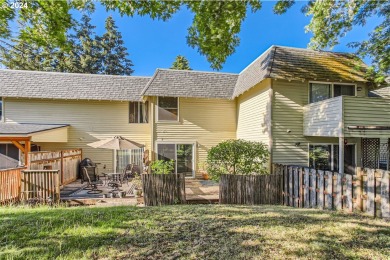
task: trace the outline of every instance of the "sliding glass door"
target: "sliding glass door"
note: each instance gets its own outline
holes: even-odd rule
[[[194,177],[195,168],[194,165],[194,154],[195,156],[194,149],[194,144],[184,143],[158,143],[157,146],[158,160],[175,160],[175,173],[184,173],[186,177]]]

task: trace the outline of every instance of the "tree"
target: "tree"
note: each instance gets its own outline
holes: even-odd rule
[[[127,49],[124,45],[121,34],[118,30],[112,17],[110,15],[106,20],[105,27],[106,31],[100,40],[102,49],[102,56],[104,57],[102,60],[103,66],[102,70],[102,74],[117,75],[130,75],[134,72],[132,68],[133,65],[131,61],[127,58],[128,54]]]
[[[213,147],[208,151],[207,160],[207,171],[213,180],[219,180],[221,174],[240,174],[244,175],[253,174],[264,174],[268,173],[267,164],[269,153],[267,146],[260,142],[255,142],[239,139],[237,140],[230,140],[219,143],[217,146]]]
[[[75,33],[70,35],[69,38],[73,47],[69,53],[69,58],[68,62],[69,68],[72,72],[82,73],[97,74],[102,71],[102,49],[101,42],[98,41],[96,36],[95,31],[96,26],[94,26],[90,23],[91,19],[88,15],[84,14],[81,19],[81,23],[76,22]]]
[[[189,62],[184,56],[178,55],[173,63],[171,68],[169,69],[186,70],[193,70],[190,67]]]
[[[233,54],[240,41],[238,35],[241,29],[241,25],[248,11],[256,12],[261,9],[261,0],[221,1],[192,1],[176,0],[168,1],[164,0],[146,1],[117,1],[101,0],[102,5],[108,10],[118,11],[122,15],[133,16],[137,14],[142,16],[149,15],[152,19],[169,20],[182,7],[189,9],[194,15],[192,24],[188,30],[187,42],[190,47],[197,48],[200,54],[205,55],[212,68],[221,69],[228,56]],[[377,15],[384,19],[371,33],[368,40],[352,43],[350,45],[357,48],[357,54],[361,57],[368,56],[372,58],[373,64],[372,72],[376,72],[375,77],[378,82],[383,81],[385,75],[389,73],[390,50],[389,46],[390,20],[390,2],[384,0],[370,1],[366,0],[342,1],[325,0],[321,1],[310,0],[302,12],[313,17],[306,29],[314,34],[309,47],[316,49],[333,48],[341,38],[355,26],[364,25],[369,17]],[[11,37],[10,22],[17,20],[22,25],[19,34],[25,41],[36,43],[40,46],[51,44],[58,46],[66,43],[66,32],[71,26],[71,14],[73,10],[94,9],[94,1],[76,0],[72,1],[62,0],[34,0],[27,2],[30,8],[13,9],[7,4],[0,11],[0,23],[5,26],[0,27],[0,37],[7,38]],[[281,14],[285,12],[296,2],[292,0],[280,0],[275,4],[274,13]],[[0,5],[8,2],[4,0],[0,0]]]

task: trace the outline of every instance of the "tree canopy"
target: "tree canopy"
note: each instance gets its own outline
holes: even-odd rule
[[[64,45],[59,47],[53,44],[42,45],[40,46],[34,42],[28,42],[24,37],[12,38],[10,43],[3,42],[3,45],[0,44],[0,62],[9,69],[49,71],[79,73],[121,75],[131,75],[133,72],[131,60],[128,57],[128,53],[121,35],[116,26],[114,21],[111,16],[106,19],[106,32],[101,36],[95,34],[95,26],[91,24],[91,20],[87,14],[84,14],[80,21],[73,21],[71,29],[67,34],[67,40]]]
[[[189,64],[189,62],[184,56],[180,55],[178,55],[172,65],[170,69],[185,70],[192,70],[192,69]]]
[[[238,35],[242,24],[248,12],[258,12],[261,8],[261,0],[219,1],[192,1],[176,0],[168,1],[164,0],[146,1],[139,0],[125,1],[100,0],[101,4],[108,10],[118,11],[121,15],[132,16],[136,15],[147,16],[165,21],[169,19],[182,8],[186,8],[194,14],[192,25],[188,28],[187,45],[197,49],[199,53],[205,56],[215,70],[221,69],[228,56],[232,55],[240,42]],[[340,39],[355,26],[364,26],[370,17],[377,16],[381,17],[383,21],[370,33],[367,40],[350,44],[357,49],[357,54],[361,57],[369,56],[373,62],[373,71],[377,72],[376,79],[380,83],[389,72],[390,46],[389,42],[390,26],[390,2],[384,0],[370,1],[366,0],[346,1],[338,1],[328,0],[318,1],[310,0],[302,10],[304,14],[313,17],[305,30],[314,34],[309,45],[315,49],[322,49],[331,48],[338,44]],[[0,0],[0,21],[3,26],[0,29],[0,38],[9,39],[12,35],[10,24],[16,20],[21,25],[18,33],[23,41],[41,46],[53,45],[59,47],[65,45],[67,41],[66,32],[72,25],[72,10],[94,10],[94,0],[36,0],[28,1],[28,8],[10,8],[10,1]],[[278,0],[274,7],[274,13],[282,14],[295,4],[294,0]]]

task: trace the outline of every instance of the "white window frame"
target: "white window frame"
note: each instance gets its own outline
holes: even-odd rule
[[[146,108],[147,110],[147,116],[148,122],[137,123],[135,122],[136,123],[131,123],[130,120],[129,115],[130,117],[130,109],[131,103],[138,103],[138,112],[140,111],[140,108],[143,102],[139,101],[130,101],[128,104],[128,123],[131,124],[148,124],[150,122],[149,109],[150,108]],[[140,113],[138,113],[138,115],[140,118]],[[149,103],[148,101],[148,105],[149,107]]]
[[[330,85],[331,89],[330,93],[331,95],[332,96],[328,99],[334,98],[334,85],[344,85],[355,86],[355,98],[357,95],[357,84],[355,83],[345,83],[335,82],[317,81],[309,81],[308,84],[308,103],[306,104],[313,104],[311,103],[310,102],[310,87],[312,83],[321,84],[323,84]],[[320,101],[317,101],[319,102],[326,101],[324,100]],[[317,103],[318,102],[313,102],[313,103]]]
[[[337,143],[308,143],[308,165],[310,165],[310,146],[317,146],[331,145],[331,171],[334,171],[334,146],[336,145],[340,145]],[[355,155],[354,153],[355,161],[356,166],[357,164],[357,143],[356,142],[352,142],[347,144],[348,145],[354,145],[355,147]]]
[[[196,164],[197,152],[197,142],[187,141],[156,141],[155,145],[156,157],[157,157],[156,160],[158,160],[158,156],[159,154],[158,149],[158,145],[161,144],[171,144],[175,145],[175,169],[175,174],[177,174],[177,145],[179,144],[188,145],[192,145],[193,160],[192,165],[192,176],[190,177],[186,176],[186,178],[195,178],[196,170],[195,166],[198,164]]]
[[[178,109],[177,116],[177,120],[160,120],[159,117],[159,98],[161,97],[157,97],[156,112],[155,114],[157,115],[156,120],[156,122],[161,123],[166,123],[179,122],[180,120],[180,98],[178,97],[174,97],[172,98],[177,98],[177,111]]]

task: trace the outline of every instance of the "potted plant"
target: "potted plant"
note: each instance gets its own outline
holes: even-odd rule
[[[203,163],[199,163],[199,171],[201,175],[202,173],[202,178],[205,180],[209,180],[209,176],[206,169],[207,169],[207,163],[205,162],[201,162]]]
[[[137,175],[133,178],[132,183],[134,184],[135,188],[134,193],[136,197],[141,197],[142,195],[142,181],[141,176]]]

